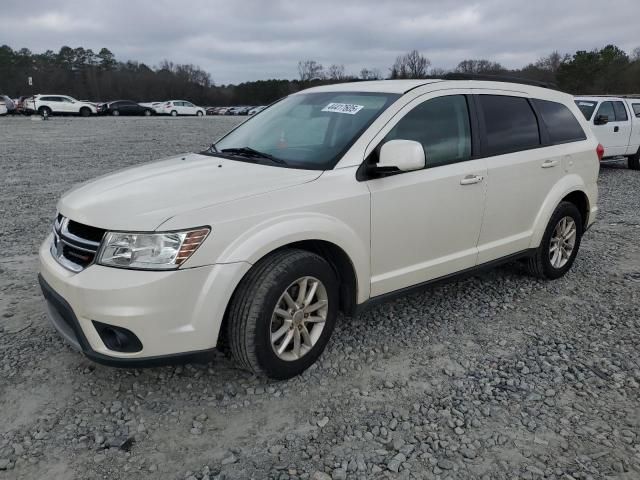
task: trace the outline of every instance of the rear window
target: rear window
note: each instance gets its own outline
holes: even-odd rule
[[[539,113],[547,129],[551,143],[556,144],[585,140],[586,136],[581,126],[571,111],[563,104],[551,101],[535,99],[534,102]]]
[[[597,103],[596,101],[575,100],[576,104],[583,114],[586,120],[590,120],[593,113],[596,107]]]
[[[536,117],[527,99],[519,97],[491,95],[478,95],[484,120],[486,135],[485,154],[495,155],[533,148],[540,145],[540,138],[539,129]]]

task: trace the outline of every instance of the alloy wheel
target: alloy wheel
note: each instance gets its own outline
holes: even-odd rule
[[[554,268],[559,269],[565,266],[569,260],[575,247],[577,231],[576,224],[573,218],[569,216],[564,216],[557,224],[551,237],[549,247],[549,259],[551,264]]]

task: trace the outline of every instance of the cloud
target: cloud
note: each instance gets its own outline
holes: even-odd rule
[[[24,0],[4,0],[0,20],[0,41],[16,48],[27,47],[34,51],[57,50],[63,45],[99,49],[106,46],[121,60],[137,60],[155,66],[164,58],[179,63],[194,63],[209,71],[217,83],[232,83],[265,78],[295,78],[298,59],[314,59],[324,64],[344,64],[348,72],[356,73],[362,68],[377,68],[386,73],[396,56],[416,48],[429,58],[434,66],[451,68],[464,58],[487,58],[510,67],[522,66],[554,50],[571,53],[578,49],[591,49],[613,43],[628,51],[639,45],[637,26],[640,4],[637,0],[617,0],[615,9],[605,2],[577,0],[486,0],[474,2],[459,0],[268,0],[189,0],[178,2],[167,0],[114,0],[107,2],[96,0],[31,0],[26,7]]]

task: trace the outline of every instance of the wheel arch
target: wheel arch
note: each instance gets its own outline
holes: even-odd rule
[[[582,216],[584,230],[588,226],[591,209],[591,202],[589,198],[588,190],[578,175],[568,175],[555,185],[547,196],[535,220],[530,244],[530,248],[537,248],[541,241],[550,218],[557,207],[563,201],[568,201],[576,205]]]

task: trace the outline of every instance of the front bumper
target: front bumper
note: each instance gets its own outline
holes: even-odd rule
[[[202,356],[216,346],[221,323],[229,300],[237,284],[249,268],[250,264],[242,262],[158,272],[129,270],[92,265],[79,273],[74,273],[59,265],[49,251],[50,237],[40,247],[40,281],[50,320],[62,336],[74,347],[95,361],[118,366],[141,366],[183,361]],[[106,346],[96,328],[95,322],[129,330],[138,338],[143,347],[139,351],[131,353],[111,350]]]

